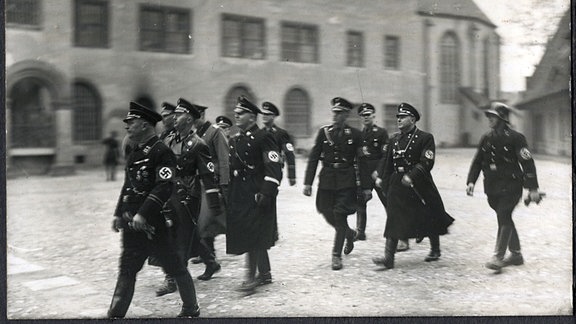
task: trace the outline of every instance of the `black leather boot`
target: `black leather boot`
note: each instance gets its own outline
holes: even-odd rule
[[[384,257],[379,257],[373,258],[373,262],[377,265],[379,265],[383,266],[388,269],[390,269],[394,268],[394,258],[396,250],[398,243],[398,239],[394,239],[388,238],[386,239],[385,248],[385,252]]]
[[[123,275],[119,275],[110,307],[107,313],[108,318],[124,318],[130,305],[134,292],[135,282],[136,278],[131,276]]]
[[[506,257],[504,258],[503,262],[504,266],[514,265],[516,266],[524,264],[524,260],[521,251],[520,243],[517,231],[513,225],[509,242],[508,249],[511,253]]]
[[[197,277],[197,279],[206,281],[211,279],[213,275],[221,270],[221,265],[217,262],[215,260],[211,260],[213,261],[206,263],[206,267],[204,273]]]
[[[436,261],[440,258],[441,254],[440,247],[440,239],[438,235],[430,235],[429,237],[431,248],[431,249],[428,255],[425,259],[426,262]]]
[[[365,208],[361,208],[359,207],[357,211],[357,224],[356,235],[355,240],[359,240],[363,241],[366,240],[365,229],[366,229],[367,217],[366,210]]]
[[[196,293],[193,281],[189,273],[185,273],[185,274],[177,276],[175,278],[181,298],[183,303],[181,311],[177,317],[198,317],[200,314],[200,309],[197,300]]]
[[[496,242],[494,255],[490,261],[486,263],[486,267],[492,270],[499,270],[506,265],[503,261],[503,258],[508,247],[509,242],[512,231],[513,228],[509,225],[504,225],[499,228],[498,235]]]
[[[175,279],[170,276],[166,275],[163,284],[156,291],[156,296],[158,297],[175,292],[176,290],[177,292],[177,285]]]

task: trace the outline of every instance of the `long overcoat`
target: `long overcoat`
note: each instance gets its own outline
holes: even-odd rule
[[[415,127],[412,131],[405,133],[398,133],[391,140],[386,155],[386,162],[381,164],[385,169],[381,172],[383,183],[383,191],[387,197],[387,220],[384,234],[385,238],[415,238],[446,234],[448,228],[454,220],[445,210],[442,200],[433,180],[431,173],[435,160],[435,142],[432,134],[422,131]],[[408,175],[413,180],[413,187],[402,185],[401,180],[404,175]]]
[[[255,125],[244,131],[239,132],[230,139],[230,167],[231,175],[230,179],[227,218],[226,241],[228,254],[241,254],[258,249],[266,249],[274,245],[278,237],[276,205],[276,197],[281,177],[281,161],[276,142],[271,134],[260,129]],[[255,198],[258,193],[266,195],[268,202],[264,207],[258,205]]]

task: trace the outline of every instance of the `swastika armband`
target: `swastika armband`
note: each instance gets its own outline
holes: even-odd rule
[[[434,152],[431,150],[427,150],[424,154],[424,155],[427,159],[432,160],[434,159]]]
[[[529,148],[524,147],[522,148],[521,148],[519,153],[520,157],[524,160],[528,160],[532,159],[532,157],[531,152],[527,149]]]
[[[265,159],[264,162],[273,162],[278,163],[280,160],[280,156],[278,152],[274,151],[268,151],[268,152],[263,155],[265,155]]]
[[[166,166],[162,166],[157,168],[157,172],[156,177],[157,175],[157,181],[165,181],[173,179],[174,175],[175,175],[175,171],[173,168]]]

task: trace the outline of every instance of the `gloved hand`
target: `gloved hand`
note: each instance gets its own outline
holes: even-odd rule
[[[527,207],[531,202],[535,202],[537,204],[539,204],[546,195],[547,194],[543,192],[539,192],[536,188],[536,190],[530,190],[528,196],[524,199],[524,203]]]
[[[124,228],[124,225],[125,223],[121,217],[115,216],[114,217],[112,223],[112,230],[115,232],[119,232],[119,230]]]
[[[303,190],[303,194],[306,196],[311,196],[312,194],[312,186],[310,185],[305,185]]]
[[[272,197],[269,195],[261,193],[257,193],[256,195],[255,193],[255,199],[256,203],[259,208],[267,208],[271,205],[272,201]]]
[[[468,183],[466,190],[466,194],[469,196],[473,196],[474,188],[475,188],[475,184],[473,183]]]
[[[292,178],[290,178],[289,181],[290,186],[294,186],[296,183],[296,179]]]

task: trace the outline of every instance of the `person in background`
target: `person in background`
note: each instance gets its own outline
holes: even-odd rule
[[[230,134],[230,129],[233,125],[231,120],[228,117],[224,116],[217,116],[215,120],[216,124],[223,132],[227,140],[229,140]]]
[[[125,179],[114,214],[112,229],[117,232],[122,231],[122,247],[117,282],[107,316],[111,318],[123,318],[126,314],[133,298],[137,273],[141,270],[147,258],[153,253],[158,257],[164,271],[175,279],[183,304],[179,317],[198,317],[200,312],[193,281],[186,267],[177,254],[175,247],[171,244],[161,211],[173,192],[176,169],[176,159],[173,152],[156,136],[155,125],[163,118],[153,110],[131,101],[129,111],[125,119],[127,135],[132,145],[127,145],[125,175]]]
[[[104,159],[103,162],[105,167],[106,177],[106,181],[116,181],[116,172],[117,166],[119,162],[120,156],[119,143],[117,139],[118,132],[114,131],[110,131],[110,136],[102,141],[102,144],[105,145]]]
[[[434,183],[431,173],[435,160],[435,144],[433,135],[417,128],[416,123],[420,118],[419,112],[411,105],[407,103],[401,103],[397,109],[397,122],[400,132],[391,138],[384,163],[380,164],[385,168],[377,173],[383,178],[377,180],[382,188],[387,200],[387,217],[384,235],[386,239],[384,257],[373,258],[374,263],[389,269],[394,267],[394,257],[399,239],[416,238],[418,243],[425,237],[429,237],[431,249],[425,261],[437,261],[441,255],[439,235],[448,234],[448,228],[455,220],[445,211],[442,199]]]
[[[273,135],[278,145],[278,151],[282,153],[282,166],[286,161],[288,172],[288,178],[290,186],[294,186],[296,182],[295,158],[293,141],[291,135],[285,130],[277,126],[274,122],[275,118],[280,115],[278,108],[272,102],[264,102],[262,105],[262,120],[264,125],[264,129]]]
[[[473,196],[475,185],[481,171],[484,176],[484,191],[487,196],[489,206],[496,212],[498,227],[494,254],[491,260],[485,264],[487,268],[498,271],[505,266],[514,265],[520,265],[524,264],[518,233],[511,215],[522,196],[523,187],[529,190],[527,202],[533,201],[539,203],[543,197],[539,190],[535,164],[529,149],[524,135],[510,128],[509,119],[510,108],[503,103],[493,102],[485,114],[488,119],[490,131],[482,136],[476,153],[471,164],[467,179],[466,195]],[[511,254],[504,258],[507,249]]]
[[[246,280],[238,289],[247,294],[253,293],[258,285],[272,283],[271,268],[268,255],[268,249],[274,245],[278,238],[276,203],[276,198],[282,174],[278,147],[272,135],[257,126],[257,116],[260,112],[259,108],[244,97],[239,97],[234,111],[235,115],[235,124],[241,130],[230,139],[230,164],[231,176],[228,201],[226,243],[228,254],[238,255],[247,253],[247,265]]]
[[[176,131],[174,127],[175,119],[174,111],[176,106],[167,102],[163,102],[161,106],[162,110],[161,111],[162,121],[164,128],[162,132],[159,137],[165,144],[169,145],[173,141],[176,136]]]
[[[318,133],[308,159],[307,168],[305,174],[303,195],[312,196],[312,186],[319,161],[322,160],[322,168],[318,176],[319,180],[318,189],[316,197],[316,209],[335,230],[335,236],[332,251],[332,270],[342,270],[342,252],[343,246],[345,256],[351,253],[354,247],[356,232],[348,226],[347,217],[357,211],[357,189],[367,186],[357,178],[357,163],[362,143],[361,131],[346,124],[347,119],[352,108],[352,104],[344,98],[336,97],[331,100],[332,120],[332,125],[322,127]],[[367,199],[371,194],[367,189],[364,193]]]

